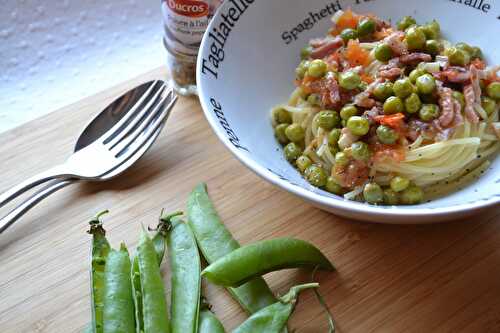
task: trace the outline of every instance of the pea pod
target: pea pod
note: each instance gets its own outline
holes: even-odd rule
[[[289,293],[279,299],[279,301],[255,313],[237,328],[232,333],[251,333],[255,332],[280,333],[285,327],[290,317],[293,312],[298,299],[299,293],[304,290],[319,287],[319,283],[311,283],[292,287],[289,292]]]
[[[166,236],[171,272],[171,333],[196,333],[198,328],[199,303],[201,287],[201,264],[197,245],[193,234],[188,225],[180,218],[175,218],[170,221],[170,215],[161,220],[172,225]]]
[[[214,262],[226,255],[239,248],[240,246],[223,224],[220,219],[208,195],[205,184],[199,184],[189,196],[187,208],[188,216],[188,223],[195,236],[200,250],[206,260],[209,264]],[[239,303],[245,311],[251,314],[277,301],[263,278],[257,277],[252,280],[237,288],[229,288],[228,290]]]
[[[261,276],[270,272],[283,269],[305,267],[316,268],[324,270],[333,271],[334,267],[330,261],[315,247],[311,244],[301,240],[286,238],[266,240],[242,247],[221,258],[208,266],[201,274],[214,284],[225,286],[237,287],[257,276]]]
[[[92,295],[91,299],[92,305],[92,322],[89,326],[93,333],[103,333],[103,314],[104,292],[104,275],[106,260],[110,250],[110,246],[105,236],[105,231],[100,220],[102,216],[109,212],[105,211],[98,214],[94,219],[89,222],[90,226],[88,233],[93,236],[92,245],[91,277],[91,291]]]
[[[142,328],[137,327],[137,332],[152,333],[170,333],[170,323],[168,317],[163,283],[159,267],[157,255],[153,243],[144,230],[141,235],[137,251],[137,256],[138,274],[134,274],[134,279],[140,278],[140,288],[138,291],[134,286],[135,300],[141,300],[141,307],[139,308],[140,314],[136,312],[136,316],[140,317],[142,321]]]
[[[103,333],[135,333],[134,308],[134,304],[132,294],[132,286],[130,274],[131,266],[130,258],[126,246],[122,244],[119,251],[114,250],[110,250],[105,268],[104,291],[103,328]]]
[[[202,302],[200,305],[199,324],[198,329],[198,333],[226,333],[222,324],[213,313],[212,313],[208,304]]]

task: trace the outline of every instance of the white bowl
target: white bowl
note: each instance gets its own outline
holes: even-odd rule
[[[490,170],[480,179],[463,190],[434,201],[417,206],[402,206],[380,207],[348,201],[309,185],[295,169],[284,159],[282,149],[275,139],[270,119],[270,109],[275,105],[286,101],[293,89],[294,71],[299,61],[300,50],[311,38],[324,36],[331,25],[330,14],[296,35],[296,39],[287,44],[283,34],[291,31],[314,13],[325,13],[327,5],[334,4],[345,9],[350,5],[355,12],[362,13],[371,12],[385,19],[395,21],[406,15],[412,15],[420,22],[436,19],[440,22],[445,37],[453,42],[464,41],[482,48],[489,63],[500,63],[500,49],[495,41],[500,34],[500,20],[489,1],[483,1],[482,10],[451,1],[411,0],[310,1],[296,0],[226,0],[211,23],[202,43],[198,65],[199,96],[208,121],[219,138],[242,163],[266,180],[308,201],[321,208],[341,216],[372,222],[405,224],[438,222],[470,216],[487,207],[497,206],[500,202],[500,159],[495,160]],[[229,31],[225,41],[213,29],[222,27],[224,21]]]

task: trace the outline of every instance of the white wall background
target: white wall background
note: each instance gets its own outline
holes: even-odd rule
[[[98,92],[161,65],[165,59],[161,40],[162,30],[160,6],[160,0],[48,0],[44,1],[26,0],[2,0],[0,15],[0,132],[1,132]]]

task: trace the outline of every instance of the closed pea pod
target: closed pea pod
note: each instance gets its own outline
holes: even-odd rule
[[[239,248],[240,246],[220,220],[220,219],[208,195],[205,184],[199,184],[189,196],[187,209],[188,215],[188,223],[194,234],[200,250],[206,260],[209,264],[230,253]],[[251,314],[277,301],[266,283],[261,277],[257,277],[237,288],[228,288],[229,291],[240,304],[245,311]]]
[[[108,254],[110,250],[110,246],[105,236],[105,231],[100,220],[100,217],[109,212],[105,211],[98,214],[94,219],[89,222],[90,226],[89,234],[92,234],[93,238],[92,243],[91,281],[92,303],[92,324],[88,326],[91,328],[91,332],[98,333],[103,332],[103,317],[104,295],[105,266]]]
[[[109,252],[105,268],[104,293],[103,328],[103,333],[135,333],[134,307],[132,285],[130,273],[131,269],[131,263],[128,251],[123,243],[119,251],[113,250]]]
[[[198,333],[223,333],[225,332],[224,328],[222,324],[215,315],[211,312],[210,307],[206,302],[202,301],[200,305],[199,324],[198,329]]]
[[[199,305],[201,285],[201,264],[196,241],[192,232],[186,223],[178,217],[171,220],[171,228],[167,235],[167,242],[169,259],[171,271],[171,333],[197,333],[198,321]]]
[[[316,247],[309,243],[301,240],[286,238],[261,241],[253,244],[242,247],[221,258],[207,267],[202,273],[203,276],[213,283],[218,285],[236,287],[254,278],[273,271],[290,268],[309,267],[313,268],[317,267],[323,270],[333,271],[334,268],[332,264]]]
[[[261,310],[253,315],[232,332],[235,333],[252,333],[256,332],[279,333],[284,329],[297,303],[299,293],[307,289],[318,288],[319,284],[315,283],[311,283],[292,287],[289,293],[279,299],[279,301]]]

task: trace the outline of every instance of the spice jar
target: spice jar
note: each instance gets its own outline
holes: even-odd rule
[[[196,64],[197,56],[201,41],[211,19],[223,0],[162,0],[161,3],[164,25],[164,36],[163,40],[167,53],[167,66],[176,90],[180,95],[192,95],[197,94],[196,83]]]

